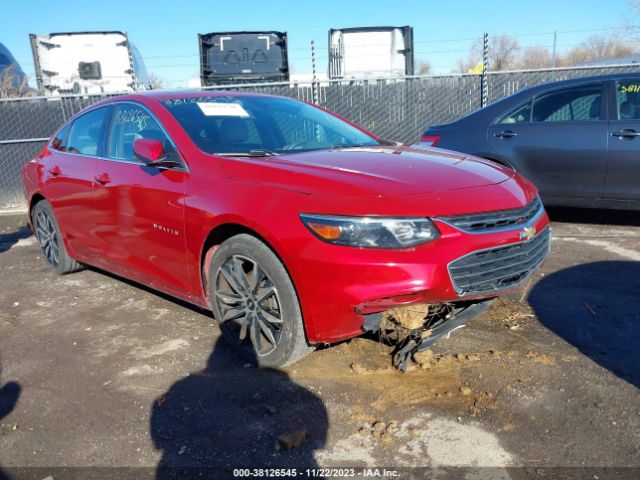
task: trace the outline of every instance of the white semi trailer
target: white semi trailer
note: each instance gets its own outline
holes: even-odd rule
[[[115,31],[101,31],[97,32],[72,32],[41,35],[29,34],[33,54],[38,90],[45,95],[58,95],[72,93],[90,94],[135,91],[152,88],[143,60],[135,46],[130,42],[125,32]]]
[[[401,77],[414,74],[413,28],[409,26],[401,27],[365,27],[334,29],[329,29],[329,78],[334,79],[342,79],[351,80],[386,77]]]

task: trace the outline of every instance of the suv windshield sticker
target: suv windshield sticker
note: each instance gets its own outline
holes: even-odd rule
[[[238,103],[199,102],[197,104],[202,112],[206,116],[226,116],[249,117],[249,113]]]

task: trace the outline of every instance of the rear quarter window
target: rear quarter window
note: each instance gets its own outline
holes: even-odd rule
[[[89,112],[75,119],[71,125],[68,144],[67,148],[67,152],[92,156],[98,156],[101,150],[100,145],[104,130],[108,120],[108,115],[111,110],[109,107],[103,107]]]
[[[510,124],[527,122],[531,122],[531,99],[528,102],[524,104],[517,107],[506,115],[500,119],[498,123],[503,124]]]
[[[57,132],[51,141],[51,148],[55,150],[64,152],[67,151],[69,133],[71,128],[69,124],[67,124]]]

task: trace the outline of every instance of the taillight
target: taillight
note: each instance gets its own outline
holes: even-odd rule
[[[437,143],[438,143],[440,139],[440,135],[422,135],[420,139],[420,143],[425,144],[425,146],[435,147]]]

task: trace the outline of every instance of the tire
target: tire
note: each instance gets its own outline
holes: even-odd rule
[[[82,269],[82,265],[70,257],[64,245],[63,236],[50,204],[46,200],[42,200],[33,208],[32,215],[32,223],[36,237],[42,249],[44,258],[49,267],[59,274],[64,274],[74,272]]]
[[[279,368],[295,362],[314,350],[307,342],[299,302],[292,282],[280,259],[263,243],[252,235],[242,234],[230,238],[221,244],[213,257],[209,272],[209,291],[213,313],[225,339],[247,360],[261,367]]]

